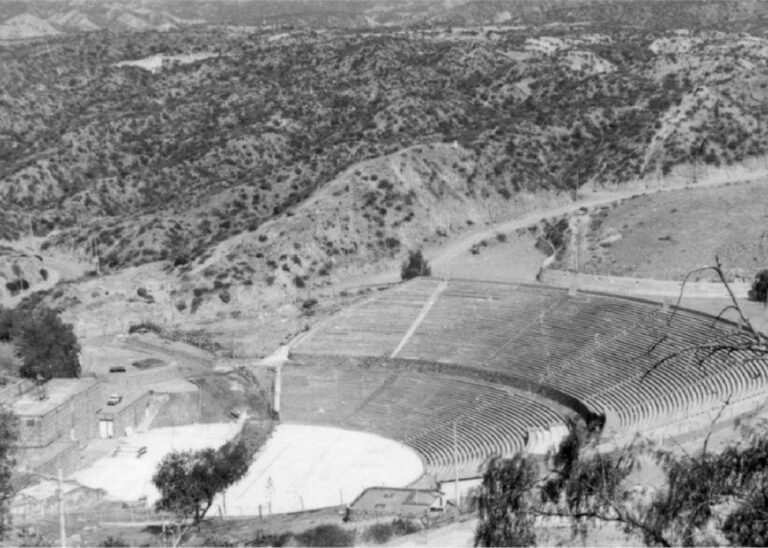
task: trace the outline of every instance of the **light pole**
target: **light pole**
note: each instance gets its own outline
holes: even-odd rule
[[[61,548],[66,548],[66,535],[65,514],[64,503],[63,480],[63,472],[62,468],[58,468],[58,472],[57,476],[50,475],[31,471],[24,467],[20,469],[25,473],[47,479],[57,481],[57,495],[59,506],[59,528],[60,544]]]

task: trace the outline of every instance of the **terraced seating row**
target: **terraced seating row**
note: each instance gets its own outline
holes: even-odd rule
[[[314,333],[310,333],[294,348],[294,352],[313,355],[382,356],[390,354],[419,314],[422,308],[440,283],[433,280],[421,279],[412,284],[401,285],[387,290],[387,299],[381,299],[376,295],[337,313],[326,329]]]
[[[287,366],[282,369],[282,404],[280,412],[282,419],[299,423],[336,425],[346,416],[350,409],[354,409],[390,378],[391,372],[376,368],[367,371],[362,375],[350,368],[326,368],[299,366],[295,367]]]
[[[509,456],[525,447],[528,430],[546,430],[555,425],[565,425],[562,417],[546,405],[528,395],[496,387],[488,383],[447,376],[437,376],[413,371],[382,368],[356,368],[352,367],[324,368],[327,378],[322,382],[306,382],[300,387],[294,381],[306,378],[308,367],[283,366],[283,403],[281,414],[283,420],[329,424],[345,428],[371,431],[411,446],[422,455],[428,472],[442,479],[452,478],[454,473],[454,423],[456,430],[457,464],[463,477],[477,477],[485,460],[494,455]]]
[[[536,322],[548,308],[557,304],[563,295],[550,295],[534,289],[502,293],[505,286],[496,284],[484,284],[481,289],[471,284],[451,284],[441,295],[399,354],[400,358],[463,364],[484,360],[493,355],[498,347]],[[490,296],[483,296],[486,290]],[[503,331],[499,330],[500,325],[504,327]]]
[[[576,292],[539,286],[450,281],[419,324],[413,323],[439,281],[422,279],[383,293],[360,308],[356,314],[342,315],[317,331],[313,343],[320,353],[359,356],[380,356],[384,347],[395,346],[412,327],[413,332],[397,354],[397,359],[452,364],[451,373],[507,379],[503,382],[524,382],[519,388],[545,387],[575,399],[615,420],[614,428],[643,430],[719,404],[726,400],[748,399],[768,385],[768,362],[751,360],[748,354],[713,354],[702,364],[691,347],[725,337],[740,338],[736,326],[696,312],[664,308],[661,304],[600,294]],[[441,392],[437,383],[426,388],[400,379],[365,402],[352,420],[358,428],[390,421],[392,426],[380,426],[389,436],[429,445],[436,470],[451,447],[438,431],[423,432],[424,425],[433,425],[438,415],[449,421],[470,404],[471,391]],[[482,433],[485,421],[494,417],[490,410],[503,413],[498,419],[505,430],[500,442],[487,433],[473,439],[460,449],[467,467],[473,466],[478,454],[486,455],[488,448],[483,446],[474,454],[469,444],[485,442],[511,452],[525,436],[526,418],[508,409],[485,388],[477,395],[475,416],[482,422],[473,429]],[[661,359],[677,353],[677,357],[655,368]],[[415,306],[409,309],[402,299],[414,297]],[[413,400],[422,400],[423,406],[409,407]],[[396,398],[395,391],[401,390],[401,399]],[[444,401],[453,398],[454,407]],[[306,345],[299,350],[310,354]]]

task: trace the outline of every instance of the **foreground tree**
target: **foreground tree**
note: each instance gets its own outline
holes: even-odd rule
[[[16,463],[15,454],[15,447],[18,436],[17,419],[9,408],[2,406],[0,410],[0,539],[4,539],[10,530],[11,525],[10,502],[13,496],[13,491],[11,483],[11,476]]]
[[[11,341],[22,359],[21,376],[31,378],[41,377],[47,379],[56,377],[69,378],[79,377],[80,371],[79,354],[80,348],[71,324],[63,323],[55,311],[46,307],[39,307],[32,309],[4,309],[0,307],[0,341]]]
[[[494,461],[484,475],[479,504],[479,521],[475,536],[475,546],[531,546],[535,544],[533,520],[555,518],[570,522],[574,537],[581,535],[583,540],[591,529],[610,523],[616,524],[627,534],[649,546],[694,546],[731,544],[741,546],[765,546],[768,541],[768,434],[765,430],[748,436],[741,445],[731,446],[718,455],[708,453],[676,455],[638,444],[611,452],[597,452],[593,440],[587,439],[577,428],[573,429],[557,451],[549,457],[547,470],[539,475],[530,475],[536,465],[531,457],[517,456],[511,459]],[[643,456],[647,464],[654,461],[660,466],[664,478],[663,486],[657,489],[646,489],[630,480],[630,474],[640,467]]]
[[[247,471],[251,460],[251,455],[244,442],[227,443],[217,451],[211,448],[195,451],[174,451],[164,457],[152,479],[154,484],[160,492],[160,498],[155,504],[156,511],[172,512],[176,517],[177,545],[186,530],[181,527],[192,517],[194,525],[198,525],[210,509],[216,495],[222,492],[243,477]]]
[[[491,460],[484,475],[478,500],[479,522],[475,534],[475,545],[490,546],[530,546],[535,544],[534,517],[531,494],[538,479],[538,467],[531,458],[519,454],[508,460],[495,459]]]
[[[476,545],[493,546],[535,542],[529,524],[531,518],[557,518],[569,521],[575,534],[585,535],[592,527],[609,523],[616,524],[626,533],[650,546],[743,545],[768,545],[768,427],[764,425],[744,432],[741,441],[717,454],[707,452],[708,434],[699,453],[678,455],[638,442],[614,451],[598,451],[600,430],[573,423],[557,451],[548,456],[544,472],[534,480],[519,481],[523,457],[494,462],[485,472],[479,504],[480,520],[475,539]],[[720,262],[716,259],[716,265],[688,273],[682,288],[693,273],[712,269],[730,294],[731,303],[720,312],[735,311],[741,327],[737,333],[729,332],[708,341],[680,348],[655,362],[646,375],[681,356],[693,356],[699,365],[722,355],[752,360],[768,360],[768,342],[743,313],[728,283]],[[663,481],[655,488],[647,488],[632,480],[632,475],[641,465],[656,466]],[[509,535],[520,530],[527,534]],[[652,345],[657,348],[663,338]],[[723,408],[731,403],[727,398]]]

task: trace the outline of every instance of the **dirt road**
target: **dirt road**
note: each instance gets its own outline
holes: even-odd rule
[[[441,246],[425,250],[425,254],[432,268],[433,275],[439,277],[445,274],[445,266],[469,251],[471,247],[483,241],[494,237],[495,233],[508,233],[534,225],[544,218],[558,217],[575,212],[582,208],[590,208],[605,205],[637,195],[645,195],[686,188],[699,188],[723,186],[736,182],[719,178],[714,178],[709,180],[702,180],[693,185],[684,182],[679,184],[667,184],[663,186],[633,185],[616,190],[602,190],[595,191],[585,188],[580,191],[580,198],[555,207],[531,211],[525,215],[497,223],[487,225],[457,237]],[[351,280],[344,284],[344,289],[378,284],[395,283],[399,281],[399,267],[394,267],[383,271]],[[753,172],[750,176],[738,178],[741,182],[751,181],[768,184],[768,169]],[[529,281],[533,281],[533,276],[525,276]]]

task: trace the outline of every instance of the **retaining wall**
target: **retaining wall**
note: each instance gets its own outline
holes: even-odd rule
[[[682,286],[682,281],[673,281],[603,275],[596,275],[558,270],[545,269],[541,273],[539,279],[543,284],[562,287],[575,288],[586,291],[592,291],[610,293],[627,296],[657,296],[668,297],[676,299],[680,294]],[[723,284],[716,282],[689,282],[685,286],[685,297],[715,298],[730,298]],[[751,284],[742,280],[728,283],[737,299],[747,299]]]

